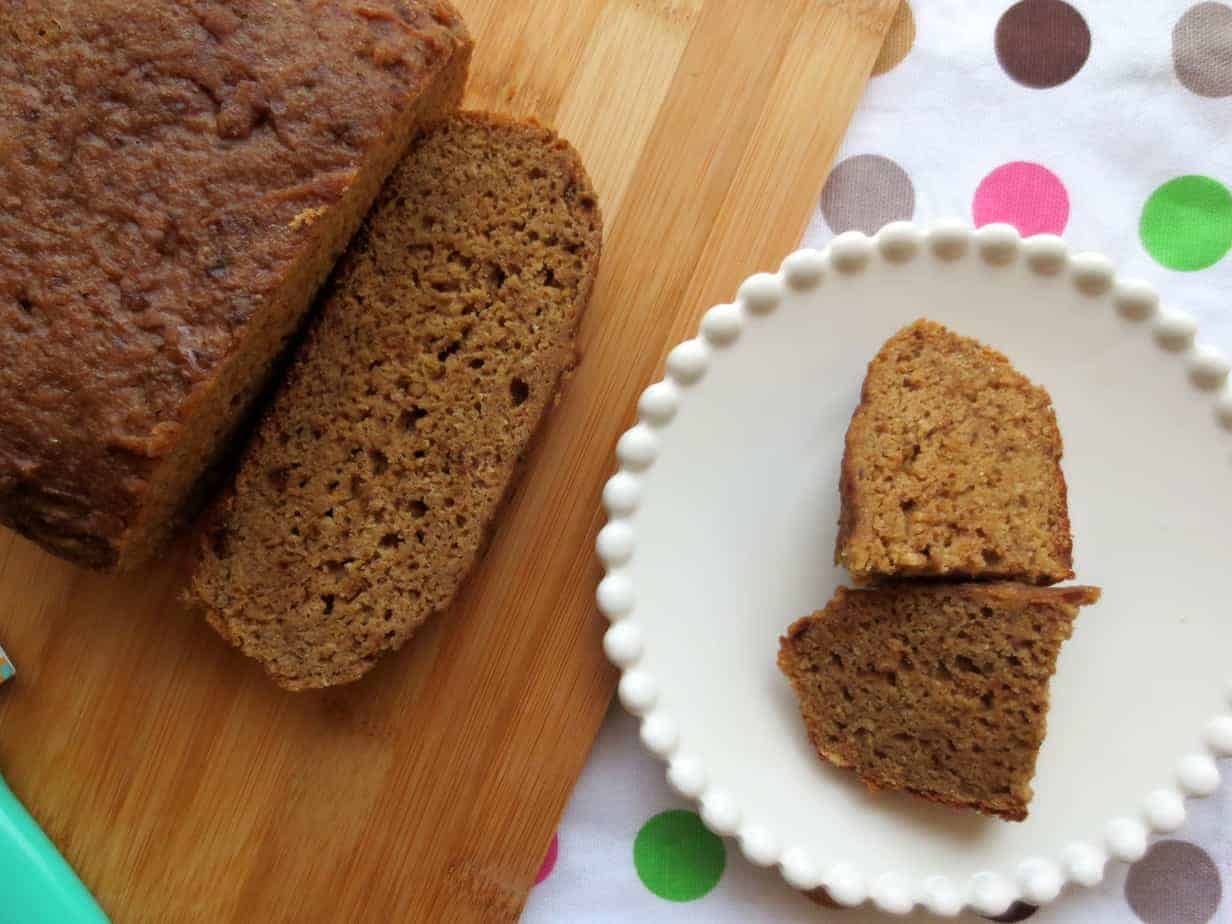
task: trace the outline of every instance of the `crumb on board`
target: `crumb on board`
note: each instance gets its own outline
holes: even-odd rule
[[[302,227],[310,226],[328,210],[324,207],[313,207],[302,210],[294,216],[289,225],[292,230],[296,230]]]

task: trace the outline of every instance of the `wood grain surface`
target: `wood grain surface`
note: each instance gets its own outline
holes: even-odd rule
[[[616,437],[630,422],[637,394],[656,374],[667,347],[690,333],[706,306],[729,299],[745,274],[775,266],[796,245],[880,46],[897,0],[457,0],[477,40],[468,105],[537,117],[577,145],[599,191],[607,235],[601,273],[581,337],[585,359],[539,442],[490,549],[457,604],[358,684],[320,693],[286,694],[178,606],[184,549],[145,574],[118,580],[77,570],[0,531],[0,634],[20,671],[0,693],[0,768],[117,922],[499,922],[516,920],[546,846],[609,702],[615,678],[600,652],[604,625],[592,602],[599,569],[591,550]]]

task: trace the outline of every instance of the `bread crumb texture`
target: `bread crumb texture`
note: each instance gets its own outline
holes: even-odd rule
[[[903,576],[945,576],[970,579],[1003,579],[1046,585],[1073,577],[1071,537],[1064,476],[1061,469],[1062,443],[1049,394],[1014,369],[1003,354],[923,318],[892,336],[869,365],[859,404],[848,428],[840,482],[841,509],[836,559],[859,582]]]
[[[1070,637],[1078,608],[1098,601],[1099,589],[1089,587],[1044,588],[1006,583],[944,585],[920,583],[857,590],[839,589],[825,610],[796,621],[781,640],[778,664],[796,692],[812,745],[826,762],[853,770],[871,789],[901,789],[949,806],[970,808],[1014,821],[1026,818],[1038,751],[1047,731],[1048,687],[1062,643]]]
[[[395,171],[325,291],[320,312],[245,457],[231,492],[214,510],[189,594],[217,629],[289,689],[326,686],[358,679],[382,654],[396,649],[432,614],[448,606],[477,555],[533,433],[574,361],[574,332],[591,290],[601,246],[601,223],[595,195],[576,152],[546,129],[482,114],[460,114],[425,133]]]

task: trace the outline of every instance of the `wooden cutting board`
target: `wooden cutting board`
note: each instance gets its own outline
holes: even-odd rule
[[[538,117],[577,145],[598,188],[607,234],[600,279],[581,336],[585,359],[538,445],[486,558],[456,605],[357,685],[314,694],[284,694],[178,605],[184,549],[149,573],[120,580],[77,570],[0,531],[0,633],[20,672],[0,693],[0,768],[117,922],[495,922],[516,920],[557,820],[605,712],[616,679],[600,652],[604,624],[592,602],[599,569],[591,550],[614,444],[669,346],[691,333],[702,309],[731,297],[744,275],[772,267],[797,243],[894,12],[896,0],[457,0],[477,40],[469,105]]]

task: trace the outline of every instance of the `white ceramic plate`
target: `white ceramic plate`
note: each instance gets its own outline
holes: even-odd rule
[[[1068,883],[1095,884],[1108,861],[1140,858],[1152,833],[1174,830],[1184,822],[1184,799],[1213,793],[1221,781],[1214,757],[1232,754],[1229,674],[1232,513],[1232,401],[1226,360],[1197,341],[1192,319],[1163,305],[1145,283],[1117,279],[1106,258],[1069,252],[1057,237],[1020,238],[1011,227],[942,223],[927,229],[895,223],[871,239],[854,232],[838,236],[824,252],[795,252],[777,274],[757,274],[744,283],[735,302],[707,312],[699,336],[671,351],[665,379],[645,391],[637,423],[619,442],[620,470],[604,488],[609,521],[597,541],[607,572],[598,590],[599,605],[612,621],[604,647],[623,672],[619,697],[639,717],[644,744],[669,762],[668,779],[678,791],[699,801],[704,821],[719,834],[735,836],[752,863],[777,866],[796,889],[823,885],[844,905],[870,900],[883,910],[1002,913],[1016,900],[1047,903]],[[831,564],[838,508],[837,483],[843,440],[868,360],[894,331],[924,315],[1003,350],[1020,370],[1051,391],[1063,436],[1078,581],[1103,587],[1103,600],[1082,612],[1061,654],[1028,820],[1015,824],[947,809],[898,793],[869,794],[851,775],[820,763],[807,741],[795,700],[775,663],[779,634],[797,617],[822,607],[846,575]]]

